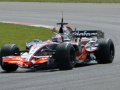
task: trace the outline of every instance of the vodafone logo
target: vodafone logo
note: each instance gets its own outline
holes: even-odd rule
[[[75,31],[74,30],[73,35],[78,36],[96,36],[97,34],[97,32],[91,31]]]

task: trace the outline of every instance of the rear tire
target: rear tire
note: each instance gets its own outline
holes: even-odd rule
[[[96,53],[97,62],[100,64],[112,63],[114,58],[115,52],[115,50],[113,42],[111,39],[106,40],[104,39],[99,39],[98,41],[98,45],[99,43],[98,49]]]
[[[0,57],[1,55],[0,60],[1,64],[1,68],[7,72],[9,72],[16,71],[18,67],[18,65],[10,64],[3,62],[2,57],[7,56],[9,56],[20,55],[20,51],[18,47],[19,46],[17,46],[14,44],[8,44],[4,45],[1,49],[0,54],[1,54]]]
[[[73,68],[75,64],[75,50],[73,46],[74,45],[72,45],[68,43],[61,43],[63,44],[59,44],[56,49],[56,52],[55,57],[56,61],[55,61],[57,65],[57,67],[61,70],[69,70]]]

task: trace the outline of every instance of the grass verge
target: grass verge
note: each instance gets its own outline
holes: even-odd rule
[[[76,3],[120,3],[120,0],[0,0],[1,1],[5,1],[16,2],[14,1],[21,2],[60,2],[71,3],[69,2]]]
[[[4,44],[8,43],[12,43],[17,44],[20,48],[21,49],[25,49],[25,43],[28,41],[32,41],[30,40],[37,39],[46,40],[50,38],[51,38],[51,37],[53,34],[51,30],[44,28],[40,28],[28,26],[14,24],[10,24],[0,23],[0,46],[1,48]]]

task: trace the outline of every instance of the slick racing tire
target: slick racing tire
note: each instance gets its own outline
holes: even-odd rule
[[[2,60],[1,51],[0,49],[0,66],[2,62],[1,63]]]
[[[1,68],[7,72],[9,72],[16,71],[18,67],[18,65],[10,64],[3,62],[2,57],[8,56],[19,55],[20,55],[20,51],[18,47],[19,46],[17,46],[14,44],[8,44],[4,45],[1,49],[0,54],[1,54],[0,57],[1,55],[0,60],[1,64]]]
[[[108,40],[103,39],[99,39],[98,41],[98,45],[99,43],[98,49],[96,54],[97,62],[100,64],[112,63],[114,58],[115,52],[115,50],[113,42],[111,39],[106,39]]]
[[[61,70],[69,70],[73,68],[75,64],[75,50],[73,46],[74,45],[72,45],[68,43],[61,43],[63,44],[59,44],[56,48],[55,60],[56,59],[55,61],[57,65],[57,67]]]

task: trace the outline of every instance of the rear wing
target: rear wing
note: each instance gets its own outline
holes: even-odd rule
[[[72,31],[72,36],[77,38],[82,37],[91,37],[96,36],[98,38],[104,38],[104,32],[103,32],[100,30],[75,30],[77,31]]]

